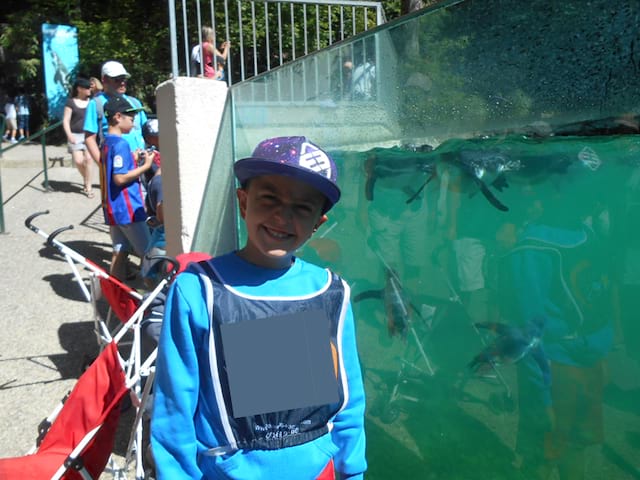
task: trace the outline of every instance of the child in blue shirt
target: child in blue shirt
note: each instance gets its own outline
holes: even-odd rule
[[[334,468],[340,478],[361,479],[365,470],[364,391],[356,344],[354,322],[347,283],[333,273],[299,259],[294,254],[327,219],[326,212],[340,199],[335,163],[325,152],[304,137],[279,137],[260,142],[251,157],[237,161],[233,168],[241,186],[237,191],[240,213],[246,224],[248,241],[242,249],[190,267],[177,278],[168,295],[157,360],[151,435],[157,479],[204,478],[208,479],[297,480],[334,479]],[[313,394],[305,388],[308,382],[315,383]],[[315,360],[305,364],[307,355]]]
[[[135,115],[143,109],[134,107],[124,96],[115,95],[104,105],[104,112],[109,124],[108,131],[101,148],[100,176],[101,197],[105,223],[109,226],[113,249],[110,273],[120,280],[125,280],[128,253],[133,253],[142,258],[150,238],[150,231],[145,222],[147,215],[139,176],[151,168],[153,156],[145,156],[138,166],[138,156],[132,152],[128,142],[121,136],[132,131]]]

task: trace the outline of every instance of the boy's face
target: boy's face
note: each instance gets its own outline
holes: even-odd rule
[[[269,268],[285,268],[290,265],[292,254],[312,235],[313,231],[326,221],[327,217],[321,213],[325,202],[324,195],[309,185],[293,178],[279,175],[269,175],[253,178],[246,190],[238,189],[237,194],[241,215],[245,221],[248,235],[247,244],[240,254],[251,263]]]
[[[145,135],[144,140],[145,138],[145,141],[148,146],[152,146],[156,148],[159,148],[159,137],[154,135]]]
[[[116,116],[119,116],[118,125],[122,133],[129,133],[133,129],[135,117],[136,114],[122,113],[117,113]]]

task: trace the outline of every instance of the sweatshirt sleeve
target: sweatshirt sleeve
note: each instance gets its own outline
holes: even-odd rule
[[[349,304],[346,313],[342,337],[344,366],[347,377],[349,398],[346,406],[335,418],[332,433],[333,442],[339,447],[339,451],[334,458],[335,467],[341,478],[356,479],[363,479],[363,473],[367,467],[365,456],[365,436],[364,423],[365,399],[362,375],[357,351],[354,319],[351,304]]]
[[[200,294],[200,289],[195,285],[187,285],[181,290],[181,279],[197,283],[196,276],[183,274],[169,290],[159,344],[154,389],[154,400],[151,430],[152,448],[159,480],[184,478],[199,479],[203,477],[197,463],[198,444],[195,430],[194,417],[198,400],[199,384],[199,374],[197,352],[198,327],[189,303],[185,297],[184,292],[194,289]]]

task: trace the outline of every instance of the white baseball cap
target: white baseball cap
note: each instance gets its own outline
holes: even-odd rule
[[[121,63],[116,61],[109,61],[103,64],[101,72],[103,77],[106,76],[113,78],[117,77],[122,76],[130,77],[130,75]]]

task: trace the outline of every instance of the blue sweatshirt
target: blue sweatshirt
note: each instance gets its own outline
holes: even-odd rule
[[[344,365],[348,384],[348,402],[344,409],[336,415],[330,432],[308,443],[277,450],[239,450],[224,456],[203,455],[207,450],[227,443],[215,433],[222,431],[209,362],[209,317],[202,283],[194,269],[188,269],[177,278],[168,295],[157,360],[151,437],[158,479],[209,479],[294,480],[315,479],[333,457],[336,469],[343,478],[361,479],[366,469],[364,419],[364,391],[356,345],[353,315],[350,304],[347,309],[342,337]],[[232,253],[211,261],[226,283],[242,293],[266,297],[298,296],[317,292],[327,281],[327,271],[297,258],[289,269],[281,270],[264,269],[251,264]]]

